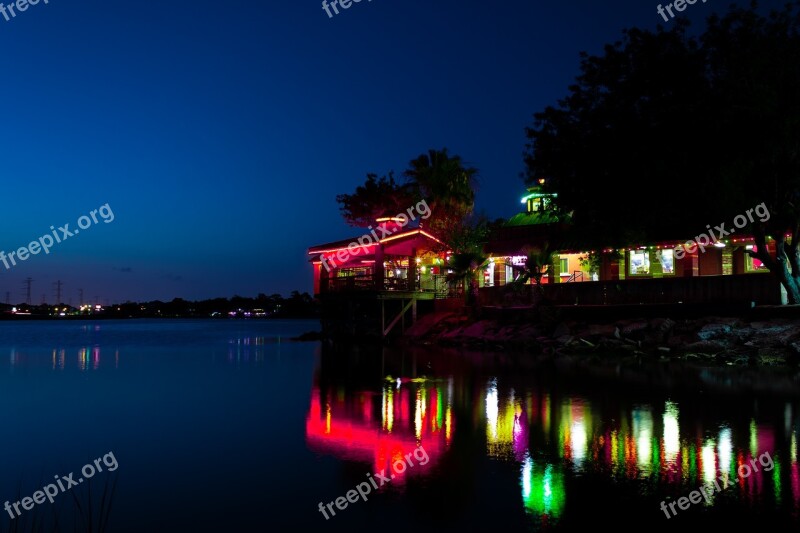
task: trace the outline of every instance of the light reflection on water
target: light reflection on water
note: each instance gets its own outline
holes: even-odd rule
[[[214,530],[248,530],[243,524],[261,519],[266,501],[270,521],[282,517],[286,530],[316,525],[331,531],[352,531],[359,522],[384,519],[384,531],[577,530],[588,525],[610,525],[620,515],[616,530],[657,528],[660,523],[679,530],[678,518],[668,523],[658,505],[663,500],[671,502],[726,474],[728,488],[686,511],[689,520],[731,526],[753,523],[797,527],[800,502],[800,477],[797,464],[798,406],[797,397],[703,393],[652,386],[631,387],[550,368],[505,368],[499,355],[434,350],[338,352],[325,344],[288,342],[282,323],[128,321],[123,323],[19,325],[0,327],[0,349],[10,356],[0,364],[5,427],[16,430],[0,469],[7,479],[22,480],[34,490],[38,470],[55,473],[81,463],[98,449],[113,449],[129,465],[116,512],[118,531],[187,530],[185,526],[226,526]],[[406,470],[377,496],[328,522],[315,510],[318,500],[340,497],[371,473],[384,470],[420,445],[431,461]],[[169,501],[182,492],[185,496],[159,518],[172,527],[151,529],[140,504]],[[769,452],[775,468],[740,478],[736,472]],[[198,506],[220,509],[215,519],[194,513]],[[313,327],[299,324],[290,330],[293,337]],[[7,497],[14,494],[12,484],[5,485]]]
[[[467,438],[483,442],[485,458],[518,467],[519,503],[536,529],[558,525],[565,512],[580,512],[570,505],[572,489],[583,477],[600,478],[619,486],[626,483],[637,483],[639,493],[659,500],[680,497],[701,486],[726,477],[728,488],[704,501],[701,507],[710,508],[723,499],[734,505],[758,506],[766,502],[775,510],[790,501],[790,513],[797,518],[800,501],[797,455],[798,422],[794,404],[786,402],[782,410],[782,423],[776,428],[771,419],[762,419],[758,414],[742,413],[734,421],[726,417],[698,416],[697,408],[673,399],[626,405],[625,400],[613,401],[574,394],[555,396],[548,386],[519,387],[520,378],[506,379],[498,375],[476,384],[456,374],[445,377],[402,381],[388,376],[379,393],[340,387],[336,390],[313,387],[306,425],[306,441],[311,450],[347,461],[372,463],[376,471],[387,466],[386,454],[406,452],[421,444],[428,450],[432,465],[444,462],[453,439],[458,437],[460,428],[468,433]],[[414,472],[422,478],[450,475],[432,468]],[[755,463],[760,468],[747,477],[738,476],[739,469]],[[768,452],[775,467],[769,470],[758,462]]]
[[[57,347],[52,349],[51,360],[51,369],[65,370],[73,365],[80,371],[98,370],[103,364],[115,368],[119,368],[120,360],[120,348],[103,348],[99,345],[81,347],[76,350]],[[238,365],[245,364],[262,364],[266,352],[265,345],[270,344],[270,353],[274,353],[274,345],[280,345],[280,338],[260,337],[250,337],[243,336],[228,339],[227,361]],[[34,366],[39,363],[40,350],[29,351],[11,347],[9,354],[10,370],[14,370],[28,366]],[[81,326],[80,330],[100,331],[100,327]]]

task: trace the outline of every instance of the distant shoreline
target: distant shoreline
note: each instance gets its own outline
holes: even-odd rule
[[[140,320],[144,319],[167,320],[198,320],[221,321],[263,321],[286,320],[319,320],[319,316],[281,316],[259,317],[236,317],[220,316],[216,317],[206,316],[126,316],[101,314],[95,315],[77,315],[59,316],[37,315],[28,315],[4,313],[0,313],[0,321],[15,322],[38,321],[55,321],[120,320]]]

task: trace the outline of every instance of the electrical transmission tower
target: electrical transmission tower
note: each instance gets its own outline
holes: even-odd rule
[[[54,284],[56,291],[56,300],[55,305],[59,305],[62,303],[61,294],[62,283],[59,279],[58,281],[54,282]]]
[[[31,286],[33,279],[29,277],[25,279],[26,295],[26,301],[27,305],[31,305]]]

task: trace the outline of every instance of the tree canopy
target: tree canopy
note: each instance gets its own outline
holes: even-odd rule
[[[464,163],[460,156],[449,154],[446,147],[441,150],[429,150],[427,154],[422,154],[409,163],[409,167],[404,173],[410,185],[419,197],[426,200],[433,214],[426,224],[433,232],[445,240],[449,240],[452,234],[459,231],[465,220],[473,213],[478,170]]]
[[[407,184],[396,181],[392,171],[388,174],[380,177],[373,173],[368,174],[365,183],[357,187],[354,193],[337,195],[336,199],[340,206],[343,218],[351,225],[358,227],[366,227],[374,223],[377,218],[396,215],[403,212],[410,206],[415,204],[412,188]]]
[[[353,226],[365,227],[374,223],[377,218],[402,213],[424,199],[431,210],[431,216],[420,223],[449,245],[449,240],[461,238],[461,229],[473,212],[477,174],[477,170],[463,162],[460,156],[449,154],[447,148],[439,150],[429,150],[410,161],[408,169],[404,171],[405,181],[401,182],[395,179],[393,172],[379,178],[376,174],[368,174],[366,182],[350,194],[340,194],[336,198],[344,219]]]
[[[533,125],[526,130],[528,141],[525,157],[527,182],[547,178],[546,187],[558,193],[559,210],[571,217],[574,230],[586,244],[600,247],[630,245],[648,241],[689,239],[722,222],[730,229],[733,218],[763,202],[770,212],[769,220],[756,220],[743,229],[762,241],[767,234],[776,239],[777,253],[767,257],[765,246],[759,246],[758,257],[783,280],[793,301],[800,301],[798,248],[800,231],[800,69],[800,1],[764,15],[755,2],[748,8],[731,7],[724,16],[710,16],[702,34],[691,35],[687,21],[679,20],[668,30],[626,29],[621,40],[606,46],[601,56],[581,55],[580,73],[564,99],[534,115]]]

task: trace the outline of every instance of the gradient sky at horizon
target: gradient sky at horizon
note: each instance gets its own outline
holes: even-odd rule
[[[663,21],[656,13],[657,2],[621,0],[608,5],[590,1],[546,2],[510,0],[499,5],[471,0],[366,0],[329,19],[318,0],[213,3],[205,0],[154,3],[50,0],[31,7],[7,22],[0,17],[0,71],[7,81],[0,90],[0,167],[5,190],[0,249],[9,252],[68,222],[73,230],[79,217],[108,202],[116,219],[96,225],[7,271],[0,262],[0,302],[10,291],[12,304],[24,301],[23,279],[33,277],[33,303],[54,302],[53,282],[63,280],[63,301],[78,304],[78,288],[83,288],[86,301],[168,300],[311,291],[311,269],[305,253],[308,246],[361,234],[342,222],[334,196],[354,190],[368,172],[401,174],[411,159],[431,148],[446,148],[480,170],[477,209],[494,218],[514,215],[522,190],[524,131],[534,113],[562,98],[578,71],[578,52],[600,53],[604,44],[618,40],[624,27],[654,28]],[[684,13],[699,27],[712,10],[725,10],[730,3],[714,0],[689,6]]]

